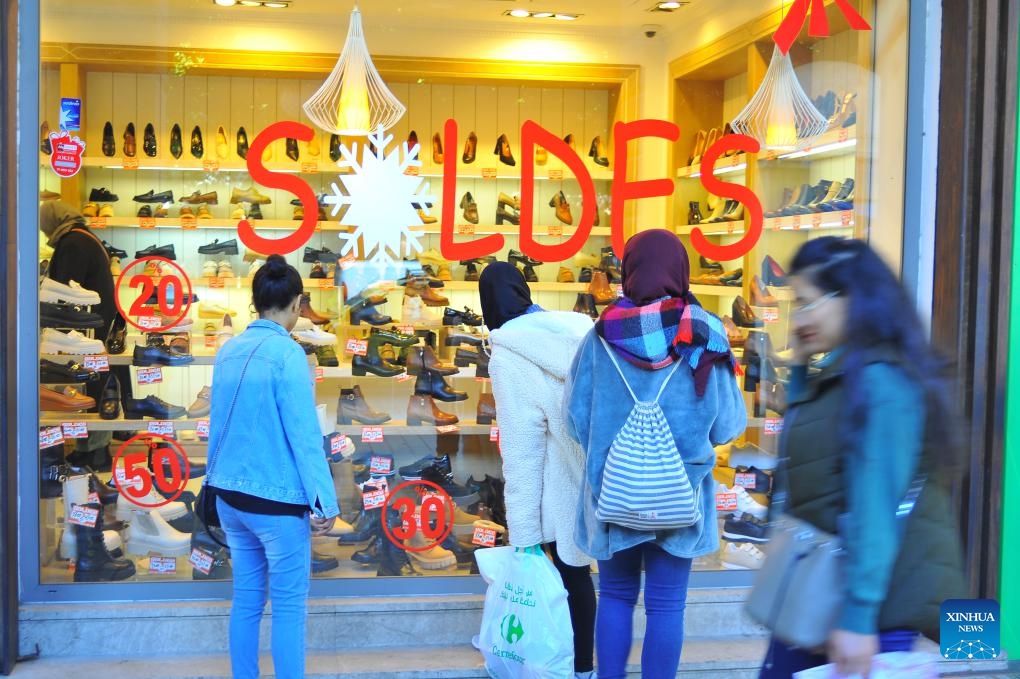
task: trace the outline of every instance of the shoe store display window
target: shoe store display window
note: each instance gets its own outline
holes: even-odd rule
[[[704,256],[696,243],[726,246],[742,242],[750,223],[744,199],[706,190],[701,157],[729,133],[769,71],[771,38],[785,14],[781,2],[751,11],[720,2],[661,3],[629,20],[629,1],[594,1],[588,15],[545,25],[545,16],[472,9],[497,44],[501,25],[520,27],[514,54],[458,39],[460,28],[437,29],[425,56],[415,55],[418,9],[401,19],[394,2],[365,8],[365,32],[382,81],[406,110],[381,136],[351,136],[317,128],[306,108],[337,60],[349,3],[191,3],[148,8],[146,20],[196,28],[190,40],[86,42],[87,27],[110,39],[111,13],[124,8],[124,27],[141,25],[142,16],[120,0],[107,9],[46,0],[41,3],[39,412],[38,584],[229,581],[231,556],[194,516],[194,502],[206,472],[212,371],[217,351],[254,321],[250,280],[267,257],[239,232],[242,221],[264,240],[308,236],[285,255],[303,278],[300,319],[292,334],[307,356],[323,442],[343,513],[330,534],[313,540],[312,571],[316,580],[391,579],[392,584],[463,576],[466,591],[481,591],[473,552],[508,542],[496,408],[488,373],[489,347],[478,295],[478,274],[497,259],[518,265],[541,307],[597,315],[620,294],[621,271],[613,228],[625,238],[644,228],[674,226],[691,253],[692,290],[707,308],[723,317],[741,366],[750,426],[742,437],[717,451],[720,552],[695,561],[696,571],[753,570],[760,563],[783,410],[784,358],[792,299],[783,270],[800,243],[819,234],[871,237],[876,137],[870,113],[886,105],[876,95],[873,35],[850,29],[830,6],[830,35],[821,40],[801,31],[789,52],[793,72],[825,127],[810,145],[722,155],[715,163],[717,179],[751,189],[766,217],[754,246],[730,260]],[[630,141],[629,161],[616,167],[615,124],[656,117],[662,111],[681,129],[679,141]],[[564,244],[584,229],[587,236],[563,261],[539,261],[520,234],[522,197],[534,204],[534,240],[543,245]],[[576,155],[586,177],[541,145],[525,159],[521,131],[531,120]],[[671,177],[675,192],[650,200],[614,201],[618,183]],[[485,256],[462,258],[443,254],[450,213],[457,243],[498,235],[502,244]],[[385,163],[402,166],[386,191],[359,192],[351,178]],[[265,52],[218,39],[229,16],[250,36],[265,37]],[[311,127],[309,138],[281,136],[262,146],[258,135],[283,120]],[[687,10],[706,28],[715,16],[729,29],[681,38]],[[392,205],[402,202],[409,223],[393,230]],[[902,219],[882,222],[895,251]],[[455,120],[457,148],[446,148],[447,120]],[[392,592],[430,591],[427,585],[393,585]],[[534,162],[534,181],[527,185],[522,164]],[[860,10],[880,24],[870,0]],[[406,193],[400,175],[418,182]]]

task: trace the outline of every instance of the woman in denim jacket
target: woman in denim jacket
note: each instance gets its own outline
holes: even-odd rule
[[[304,351],[289,337],[299,315],[302,284],[299,272],[275,254],[254,274],[251,297],[259,318],[218,352],[213,373],[209,446],[212,456],[208,484],[217,490],[217,507],[231,552],[233,571],[233,601],[229,632],[232,669],[234,678],[258,677],[259,627],[268,592],[273,604],[272,651],[276,677],[290,679],[304,677],[305,619],[311,562],[311,536],[328,532],[340,510],[324,450]]]
[[[622,679],[632,642],[633,611],[640,591],[642,566],[645,572],[644,600],[647,623],[641,659],[642,679],[675,678],[683,642],[683,618],[692,559],[719,549],[712,469],[716,459],[713,447],[737,437],[747,425],[743,399],[734,375],[734,362],[721,319],[704,310],[689,291],[689,258],[679,239],[669,231],[655,229],[638,233],[627,242],[622,263],[624,297],[606,308],[595,327],[582,342],[574,359],[566,388],[567,428],[584,450],[587,458],[574,541],[582,550],[599,561],[600,595],[596,620],[596,646],[599,679]],[[606,349],[619,357],[618,363],[636,397],[651,400],[679,361],[659,401],[700,506],[702,520],[688,527],[673,530],[643,531],[601,521],[596,515],[609,448],[635,405]]]

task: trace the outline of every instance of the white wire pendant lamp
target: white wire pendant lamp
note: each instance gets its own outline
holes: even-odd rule
[[[329,76],[317,92],[303,104],[303,110],[316,125],[327,132],[343,135],[364,136],[380,128],[389,129],[405,114],[406,108],[389,90],[372,62],[364,37],[360,12],[356,3],[351,15],[346,41],[337,62]]]
[[[748,135],[758,140],[763,149],[783,152],[806,148],[828,128],[829,121],[816,107],[801,87],[788,54],[783,54],[776,46],[764,79],[749,103],[730,124],[735,132]]]

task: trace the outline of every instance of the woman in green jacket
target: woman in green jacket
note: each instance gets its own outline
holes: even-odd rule
[[[827,532],[840,534],[845,549],[843,605],[825,649],[794,649],[773,638],[759,677],[777,679],[828,662],[834,662],[840,675],[868,675],[875,653],[909,650],[920,632],[937,640],[941,601],[967,596],[962,575],[962,554],[948,486],[956,463],[958,433],[951,407],[952,388],[942,360],[931,350],[911,302],[889,268],[863,241],[825,237],[808,241],[795,255],[790,272],[795,301],[791,316],[793,358],[781,450],[786,465],[775,502],[778,508]],[[924,485],[909,514],[900,505],[915,481]]]

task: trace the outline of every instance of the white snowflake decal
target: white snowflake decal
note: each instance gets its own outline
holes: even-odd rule
[[[357,142],[350,148],[341,144],[338,165],[341,169],[352,169],[354,173],[341,175],[331,186],[333,193],[323,199],[325,203],[333,205],[331,216],[337,216],[342,205],[350,206],[341,222],[356,227],[352,233],[340,235],[341,244],[339,253],[341,257],[351,254],[374,265],[381,266],[392,264],[406,255],[412,256],[424,250],[420,240],[423,233],[412,228],[423,223],[415,209],[419,206],[427,215],[436,198],[428,194],[429,183],[417,176],[404,173],[410,167],[421,167],[418,143],[409,148],[406,140],[389,154],[384,153],[394,137],[381,128],[366,137],[376,152],[366,152],[359,163]],[[358,251],[359,238],[363,244],[363,250]]]

